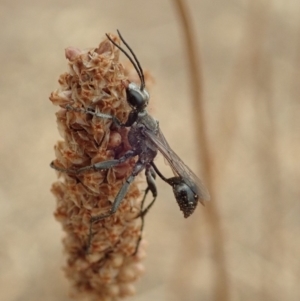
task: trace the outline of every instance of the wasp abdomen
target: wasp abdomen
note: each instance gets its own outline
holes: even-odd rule
[[[175,197],[180,209],[183,213],[185,218],[189,217],[194,211],[196,209],[198,202],[198,196],[194,194],[194,193],[189,186],[185,183],[183,179],[179,177],[174,177],[168,180],[168,181],[172,186]]]

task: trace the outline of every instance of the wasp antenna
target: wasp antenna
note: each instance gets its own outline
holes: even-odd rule
[[[107,33],[106,35],[107,37],[113,45],[117,47],[120,51],[124,53],[125,55],[130,61],[134,67],[137,72],[139,77],[142,83],[143,76],[140,71],[140,70],[136,64],[136,63],[123,48],[114,41],[113,40]]]
[[[131,48],[128,44],[124,39],[121,34],[119,30],[117,30],[117,32],[121,40],[128,49],[134,58],[137,65],[140,71],[139,73],[141,82],[141,89],[142,91],[145,87],[145,82],[143,70],[138,59],[137,58],[135,54]]]

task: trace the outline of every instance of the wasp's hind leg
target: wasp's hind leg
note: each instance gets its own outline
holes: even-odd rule
[[[133,255],[137,253],[142,237],[142,233],[144,228],[144,224],[145,224],[144,218],[147,213],[153,205],[157,197],[157,190],[155,182],[156,175],[152,167],[147,167],[145,172],[146,176],[147,184],[148,185],[145,191],[143,198],[141,202],[141,210],[138,216],[136,217],[141,217],[141,222],[140,235],[138,240],[137,243],[135,251]],[[144,206],[147,195],[149,191],[151,191],[153,198],[153,199],[149,205],[144,209]]]
[[[87,247],[87,251],[88,251],[91,245],[93,235],[92,230],[93,223],[104,219],[112,215],[116,212],[122,201],[126,195],[129,187],[135,178],[137,174],[138,174],[145,168],[144,164],[138,161],[135,165],[131,174],[126,180],[124,184],[122,186],[114,200],[114,201],[109,211],[103,214],[101,214],[96,216],[92,216],[90,220],[90,227],[88,241]]]

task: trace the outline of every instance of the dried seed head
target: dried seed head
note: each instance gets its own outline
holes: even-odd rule
[[[72,284],[72,296],[77,299],[86,298],[90,300],[115,300],[134,293],[132,282],[138,278],[143,270],[140,262],[145,254],[144,248],[145,244],[141,243],[139,252],[133,256],[140,233],[140,220],[136,218],[140,209],[140,191],[136,183],[133,183],[117,211],[114,215],[93,224],[93,237],[88,252],[86,252],[88,241],[90,222],[91,217],[107,212],[124,181],[129,176],[136,159],[130,159],[124,163],[105,171],[97,172],[93,171],[75,175],[64,173],[59,174],[64,179],[53,184],[52,191],[57,200],[57,207],[55,213],[55,217],[62,225],[66,235],[63,241],[68,258],[64,271]],[[85,108],[116,116],[122,122],[126,121],[130,108],[127,103],[124,82],[128,82],[125,70],[119,62],[119,50],[113,46],[111,42],[106,39],[96,49],[80,50],[73,47],[66,48],[65,54],[69,62],[69,71],[61,75],[59,79],[60,88],[51,94],[50,99],[54,105],[58,105],[62,108],[56,113],[58,128],[63,140],[58,142],[55,147],[55,165],[61,167],[75,169],[99,162],[119,157],[131,148],[127,140],[127,129],[114,127],[111,120],[103,119],[81,112],[65,110],[66,105],[70,105],[75,108]],[[118,38],[114,36],[114,40],[118,42]]]

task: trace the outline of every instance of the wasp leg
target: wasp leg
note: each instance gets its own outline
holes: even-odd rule
[[[114,116],[112,115],[99,112],[95,112],[91,110],[82,108],[75,108],[70,105],[66,105],[66,107],[65,108],[70,111],[83,112],[81,113],[89,114],[95,116],[99,118],[106,119],[110,119],[118,126],[124,126],[124,124]]]
[[[157,197],[157,190],[155,182],[156,175],[152,167],[149,168],[147,168],[145,173],[146,175],[147,185],[148,185],[145,191],[143,198],[141,202],[141,211],[139,215],[136,217],[141,217],[141,221],[140,234],[139,239],[138,239],[135,251],[133,254],[134,256],[137,252],[142,238],[142,233],[144,228],[144,224],[145,224],[144,218],[147,213],[153,205]],[[149,205],[144,209],[143,209],[146,198],[149,191],[151,191],[153,199]]]
[[[73,174],[79,174],[88,171],[99,171],[111,168],[124,162],[131,157],[134,157],[137,153],[129,149],[123,156],[118,159],[109,160],[101,162],[96,163],[92,165],[86,166],[75,170],[73,169],[62,168],[55,166],[53,161],[51,162],[50,167],[61,172],[63,172]]]
[[[147,168],[145,173],[146,175],[147,185],[148,185],[145,191],[145,194],[141,203],[141,213],[138,215],[142,217],[145,216],[154,203],[156,199],[157,195],[157,190],[155,182],[156,177],[156,173],[154,172],[153,168],[149,167],[151,168]],[[147,193],[148,193],[150,189],[151,192],[153,197],[153,199],[149,205],[144,209],[143,209]]]
[[[158,169],[154,162],[152,160],[151,165],[153,168],[156,174],[158,174],[160,178],[164,181],[169,184],[168,179],[162,175],[160,171]]]
[[[136,122],[138,115],[136,111],[133,111],[129,113],[127,121],[124,123],[123,123],[118,119],[114,116],[112,115],[99,112],[95,112],[91,110],[87,109],[79,108],[75,108],[70,105],[67,105],[65,108],[68,110],[72,111],[81,112],[87,114],[89,114],[95,116],[99,118],[106,119],[111,119],[117,127],[127,127],[131,126],[134,122]]]
[[[125,182],[119,191],[112,205],[112,206],[108,212],[100,215],[94,216],[91,217],[90,222],[90,226],[87,251],[89,249],[91,245],[93,233],[92,232],[92,224],[96,222],[106,218],[114,214],[117,210],[120,204],[124,198],[127,192],[129,187],[135,178],[137,174],[138,174],[145,168],[144,164],[138,161],[135,165],[131,174],[126,180]]]

